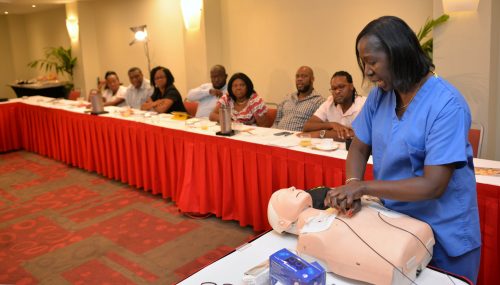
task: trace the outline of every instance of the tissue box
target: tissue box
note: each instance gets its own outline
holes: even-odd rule
[[[272,285],[279,283],[281,284],[314,285],[324,285],[326,282],[326,272],[317,262],[309,263],[303,259],[286,249],[281,249],[270,256],[270,280]]]

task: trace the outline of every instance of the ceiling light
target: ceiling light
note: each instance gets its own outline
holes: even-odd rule
[[[5,11],[4,14],[6,14],[6,15],[10,13],[7,11]]]
[[[32,7],[35,8],[36,8],[36,5],[33,4]]]

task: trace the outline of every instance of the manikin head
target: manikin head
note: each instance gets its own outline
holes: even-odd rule
[[[298,219],[300,214],[306,209],[312,207],[312,198],[307,192],[297,189],[294,187],[287,188],[278,190],[272,194],[268,206],[268,219],[270,224],[274,230],[280,233],[284,231],[295,233],[295,223]]]

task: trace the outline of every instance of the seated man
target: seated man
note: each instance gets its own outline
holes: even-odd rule
[[[127,89],[125,96],[126,105],[132,108],[136,109],[140,109],[142,104],[146,102],[148,98],[152,95],[153,89],[150,84],[149,80],[145,79],[141,70],[137,67],[133,67],[129,69],[128,74],[131,85]]]
[[[226,83],[227,75],[224,66],[220,65],[215,65],[210,71],[211,83],[206,83],[196,88],[192,89],[188,92],[187,99],[189,101],[198,101],[198,106],[195,118],[196,117],[208,117],[214,108],[219,98],[227,91],[227,87]]]
[[[351,125],[354,120],[363,107],[366,98],[358,95],[353,85],[352,77],[348,72],[342,71],[337,71],[332,77],[330,82],[332,95],[319,108],[309,120],[305,123],[303,131],[310,132],[312,137],[331,138],[335,140],[342,141],[347,138],[351,138],[354,134]]]
[[[293,131],[302,131],[304,127],[304,124],[313,114],[325,100],[313,87],[314,77],[312,69],[307,66],[302,66],[297,70],[295,79],[297,91],[290,94],[286,97],[284,101],[279,104],[275,121],[272,127],[275,128]]]
[[[312,208],[313,200],[308,192],[292,188],[282,189],[273,193],[268,205],[268,220],[274,230],[280,233],[284,231],[298,235],[297,249],[298,255],[307,260],[313,259],[317,261],[328,271],[341,276],[362,281],[373,284],[414,284],[417,276],[427,265],[431,259],[435,242],[432,230],[428,224],[413,218],[385,208],[376,202],[363,198],[361,211],[349,219],[333,209],[323,210]]]

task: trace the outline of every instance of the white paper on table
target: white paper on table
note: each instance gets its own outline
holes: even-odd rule
[[[272,139],[268,141],[268,145],[275,146],[277,146],[287,148],[291,147],[298,146],[301,139],[295,136],[288,136],[286,137],[281,137],[274,139]]]

